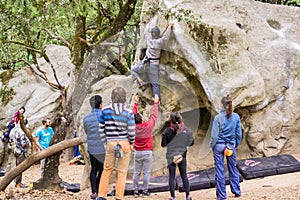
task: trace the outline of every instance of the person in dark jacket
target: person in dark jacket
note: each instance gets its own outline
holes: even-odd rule
[[[170,117],[171,121],[170,126],[165,129],[162,136],[161,147],[167,147],[166,157],[168,165],[169,173],[169,187],[171,196],[168,200],[175,200],[175,185],[176,165],[178,166],[185,190],[186,196],[186,200],[191,200],[189,182],[187,176],[187,159],[186,161],[187,147],[194,145],[194,138],[192,132],[187,128],[184,125],[181,114],[178,112],[173,112]],[[178,156],[182,157],[182,161],[177,164],[173,163],[174,157],[178,157]]]
[[[87,146],[91,164],[90,181],[92,193],[90,197],[92,198],[90,199],[96,199],[97,197],[100,180],[103,169],[103,165],[105,156],[105,149],[100,137],[99,125],[102,105],[102,97],[99,95],[95,95],[90,98],[89,102],[92,109],[90,113],[84,117],[83,122],[85,132],[87,136]]]
[[[212,129],[210,142],[210,146],[213,150],[216,173],[215,180],[216,178],[216,195],[218,200],[222,200],[226,199],[226,187],[224,171],[224,151],[226,146],[232,150],[232,155],[228,155],[226,156],[229,175],[230,186],[232,193],[234,193],[236,198],[237,197],[241,196],[241,193],[239,181],[239,174],[238,170],[236,166],[236,147],[238,147],[240,143],[242,138],[242,134],[240,122],[240,118],[238,114],[233,112],[232,101],[229,96],[227,96],[222,98],[221,102],[224,108],[214,119]]]
[[[4,134],[4,138],[6,138],[8,142],[8,148],[11,149],[11,145],[10,134],[11,130],[18,124],[20,116],[20,114],[24,114],[25,112],[25,108],[23,105],[18,111],[14,113],[12,120],[9,122],[7,126],[8,130],[6,134]]]
[[[159,62],[161,50],[166,42],[169,38],[174,22],[169,22],[169,26],[162,36],[160,36],[160,29],[156,26],[152,27],[150,26],[152,23],[147,24],[145,28],[144,34],[147,44],[146,55],[144,59],[136,65],[132,67],[131,71],[134,81],[135,79],[144,91],[145,85],[148,80],[152,86],[152,96],[158,95],[159,99],[161,99],[159,83]],[[153,20],[153,24],[157,24],[157,19],[156,16]],[[146,80],[142,80],[141,76],[146,77]]]
[[[158,95],[155,95],[153,99],[154,104],[152,110],[151,114],[148,120],[149,121],[145,121],[143,116],[138,112],[138,107],[139,97],[137,94],[134,99],[134,103],[133,112],[135,117],[136,129],[136,134],[134,144],[135,153],[134,154],[134,175],[133,179],[134,191],[134,196],[137,197],[139,196],[139,183],[140,176],[143,171],[143,177],[142,196],[145,197],[151,195],[148,191],[148,187],[150,179],[151,170],[152,166],[153,158],[152,152],[153,144],[152,132],[158,117],[158,108],[159,100]]]

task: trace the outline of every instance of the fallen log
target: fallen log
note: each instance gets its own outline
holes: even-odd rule
[[[12,169],[7,173],[5,175],[1,181],[0,182],[0,191],[4,191],[11,181],[20,174],[26,170],[35,163],[40,160],[50,156],[59,152],[65,149],[79,145],[85,142],[86,142],[86,137],[80,137],[78,138],[77,138],[65,140],[54,145],[48,148],[30,155],[30,156],[26,158],[26,160],[16,167]]]

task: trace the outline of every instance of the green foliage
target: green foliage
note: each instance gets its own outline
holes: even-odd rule
[[[1,101],[3,106],[7,105],[7,104],[13,97],[16,93],[15,92],[13,89],[14,88],[7,88],[9,87],[5,85],[1,87],[0,90],[0,95]]]
[[[300,0],[285,0],[281,2],[281,4],[291,6],[296,6],[300,7]]]
[[[5,84],[8,84],[9,80],[13,77],[13,73],[9,70],[4,70],[2,71],[1,71],[0,76],[0,80],[3,84],[7,85]]]
[[[275,4],[280,4],[290,6],[295,6],[300,7],[300,0],[254,0],[257,1],[266,3]]]
[[[86,20],[86,38],[87,42],[94,44],[98,42],[112,24],[112,22],[120,10],[119,4],[118,0],[103,1],[89,0],[78,0],[74,1],[66,0],[1,0],[0,3],[0,57],[0,69],[17,69],[24,66],[24,62],[20,62],[22,58],[32,63],[36,62],[33,58],[41,56],[35,54],[43,51],[43,48],[48,44],[53,44],[66,45],[62,41],[54,38],[44,30],[46,29],[52,34],[60,37],[72,45],[73,39],[75,35],[75,17],[84,17]],[[126,33],[119,42],[126,48],[125,52],[136,45],[139,32],[138,29],[139,25],[142,0],[139,0],[136,6],[136,12],[124,29]],[[129,66],[133,60],[131,56],[125,56],[126,65]],[[101,5],[101,10],[99,5]]]
[[[195,16],[192,10],[188,9],[189,10],[182,9],[184,8],[179,8],[177,4],[166,11],[163,12],[166,19],[169,20],[173,20],[177,19],[179,22],[183,20],[188,24],[192,23],[193,22],[198,24],[201,23],[201,16]]]
[[[8,88],[7,84],[12,77],[13,73],[12,72],[8,70],[3,70],[5,71],[1,71],[0,76],[0,80],[2,84],[1,88],[0,89],[0,97],[2,104],[3,105],[5,106],[13,97],[13,95],[15,95],[13,88]]]
[[[69,17],[64,12],[65,8],[63,8],[68,1],[58,1],[60,2],[53,1],[31,0],[8,0],[6,1],[1,1],[0,6],[1,13],[0,15],[1,19],[0,30],[1,33],[0,40],[1,45],[0,50],[0,68],[13,69],[21,67],[24,64],[19,61],[22,59],[28,59],[31,63],[32,59],[31,50],[41,50],[45,44],[54,43],[58,42],[49,37],[49,35],[41,29],[46,28],[56,34],[58,33],[63,37],[69,40],[71,36],[72,25],[70,25]],[[59,32],[59,30],[66,30],[63,32]]]

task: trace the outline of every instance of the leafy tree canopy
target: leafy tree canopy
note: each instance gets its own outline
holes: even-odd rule
[[[25,59],[30,63],[36,63],[36,53],[43,54],[44,47],[48,44],[58,44],[68,46],[71,51],[73,39],[75,34],[75,17],[83,17],[85,20],[85,42],[89,44],[94,44],[101,40],[126,2],[121,0],[111,0],[107,1],[93,0],[5,0],[0,0],[0,33],[0,69],[16,69],[26,65],[20,61]],[[142,1],[140,0],[135,7],[135,13],[124,28],[128,31],[139,26],[140,13]],[[135,30],[135,34],[139,33]]]

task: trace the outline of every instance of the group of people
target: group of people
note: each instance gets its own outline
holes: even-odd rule
[[[92,193],[90,198],[100,200],[105,200],[110,179],[112,172],[117,162],[117,178],[115,196],[116,200],[120,200],[124,197],[125,185],[130,159],[130,155],[134,150],[134,172],[133,177],[134,197],[142,196],[146,197],[150,195],[149,188],[149,184],[153,159],[153,130],[158,117],[158,108],[161,98],[159,83],[158,79],[159,73],[159,60],[162,47],[169,37],[174,23],[170,22],[168,27],[161,38],[159,28],[156,26],[151,29],[147,24],[145,30],[145,35],[147,43],[146,55],[141,62],[131,68],[131,72],[134,78],[144,91],[147,80],[152,84],[153,106],[151,114],[147,122],[142,114],[138,111],[139,99],[138,95],[134,97],[134,107],[131,109],[126,106],[126,91],[121,87],[117,87],[111,91],[111,103],[103,108],[101,95],[94,95],[90,99],[91,112],[84,117],[83,122],[85,132],[87,136],[87,144],[91,167],[90,176],[90,181]],[[210,143],[210,146],[213,150],[216,173],[216,195],[218,200],[222,200],[226,199],[226,190],[224,172],[224,157],[226,157],[228,167],[231,192],[237,197],[241,196],[241,192],[239,182],[239,175],[236,165],[236,149],[239,145],[242,138],[242,134],[239,115],[233,112],[232,101],[228,95],[222,99],[223,110],[214,118]],[[170,116],[170,126],[165,129],[162,135],[161,142],[161,146],[167,148],[166,157],[169,173],[169,187],[171,196],[168,200],[175,200],[175,185],[176,165],[179,169],[180,175],[182,179],[186,195],[186,200],[191,200],[189,183],[187,175],[187,147],[194,145],[194,138],[190,129],[185,126],[182,116],[179,112],[172,112]],[[15,137],[16,145],[15,153],[17,166],[25,159],[29,142],[22,130],[16,129]],[[44,149],[49,147],[50,141],[54,133],[51,127],[49,118],[42,121],[43,125],[37,132],[36,137],[40,148]],[[14,120],[10,124],[9,129],[18,122],[18,117],[14,116]],[[232,155],[224,155],[224,149],[230,148]],[[140,189],[139,182],[141,174],[143,174],[143,184]],[[16,185],[21,184],[21,175],[16,178]],[[44,164],[44,159],[41,163],[41,176],[43,176]],[[16,115],[26,112],[23,106]],[[145,76],[145,80],[141,79]]]
[[[142,196],[146,197],[150,195],[149,186],[153,157],[153,130],[158,117],[158,110],[159,98],[157,94],[153,98],[153,107],[149,118],[146,121],[144,117],[138,110],[139,98],[138,94],[134,98],[134,105],[131,110],[125,105],[126,99],[126,92],[123,87],[118,87],[112,90],[111,99],[111,104],[102,108],[102,99],[100,95],[95,95],[90,98],[90,103],[92,111],[83,118],[84,129],[87,135],[88,151],[91,163],[90,181],[92,191],[91,198],[101,200],[106,199],[107,191],[111,175],[117,161],[117,177],[115,197],[119,200],[123,198],[131,152],[134,151],[134,171],[133,175],[134,197]],[[187,175],[187,163],[186,161],[187,147],[194,145],[194,140],[192,132],[184,125],[182,118],[179,112],[173,112],[170,116],[170,126],[164,132],[162,138],[161,146],[167,148],[166,156],[170,175],[169,180],[171,199],[175,199],[175,182],[176,166],[178,166],[186,191],[186,199],[191,200]],[[182,158],[180,162],[173,162],[174,157],[180,155]],[[139,183],[141,174],[143,175],[143,185],[140,187]]]
[[[153,130],[158,117],[158,110],[159,98],[157,94],[153,98],[153,107],[147,122],[142,114],[138,112],[139,98],[138,94],[134,98],[134,105],[131,111],[125,104],[126,100],[126,91],[121,87],[117,87],[112,91],[111,98],[111,104],[102,108],[102,99],[100,95],[95,95],[90,98],[90,104],[93,110],[83,118],[84,129],[87,135],[88,151],[90,156],[91,166],[90,179],[92,191],[91,198],[101,200],[106,199],[107,191],[111,175],[117,161],[117,178],[115,196],[117,200],[123,199],[125,189],[125,185],[130,157],[131,152],[134,151],[134,170],[133,177],[134,197],[142,196],[146,197],[150,195],[149,188],[149,184],[153,159]],[[238,171],[236,167],[236,147],[240,144],[242,137],[241,125],[239,115],[233,112],[232,101],[228,96],[222,99],[223,109],[220,114],[216,116],[213,122],[212,133],[210,145],[213,150],[216,172],[216,193],[218,200],[222,200],[226,199],[226,190],[224,172],[224,157],[226,157],[227,161],[231,191],[237,197],[241,196]],[[185,126],[182,116],[179,112],[172,112],[170,116],[170,124],[163,132],[161,140],[161,147],[167,147],[166,156],[169,174],[169,187],[171,196],[168,200],[175,200],[175,184],[176,167],[178,167],[185,191],[186,195],[186,200],[191,200],[189,183],[187,175],[187,147],[192,146],[194,142],[193,134],[190,129]],[[228,155],[224,154],[224,148],[230,148],[232,155]],[[139,183],[141,174],[143,174],[143,183],[140,187]]]
[[[242,138],[242,134],[240,122],[240,118],[237,113],[233,113],[232,101],[228,95],[222,99],[222,103],[224,110],[222,110],[220,114],[216,116],[213,122],[212,134],[210,142],[210,146],[213,150],[214,154],[214,159],[216,171],[216,195],[218,200],[226,199],[226,192],[224,172],[224,156],[226,156],[229,173],[231,191],[237,197],[241,196],[241,193],[239,183],[239,174],[236,165],[236,148],[240,143]],[[157,18],[153,18],[153,23],[149,23],[146,27],[144,33],[147,45],[146,55],[141,62],[131,68],[131,73],[133,77],[141,87],[144,92],[146,83],[141,77],[146,77],[144,78],[152,84],[152,93],[153,95],[157,94],[161,100],[159,82],[159,60],[162,47],[169,37],[174,24],[173,22],[169,22],[169,26],[163,35],[161,37],[159,28],[155,25],[151,30],[149,25],[157,23]],[[174,127],[172,119],[177,119],[181,116],[174,116],[177,114],[171,114],[171,127],[164,132],[162,140],[162,147],[168,145],[167,156],[169,172],[169,182],[171,197],[170,199],[175,199],[174,189],[176,184],[174,182],[176,165],[171,162],[177,152],[175,150],[181,146],[182,141],[177,144],[173,138],[177,131],[178,130],[184,131],[184,127],[180,122],[176,122],[176,126]],[[178,165],[179,169],[186,193],[187,199],[189,199],[189,190],[188,181],[186,178],[186,166],[185,153],[181,153],[183,158],[181,164]],[[229,154],[224,154],[224,150],[228,152],[228,148],[231,153]],[[172,140],[171,144],[169,140]]]
[[[30,141],[26,134],[22,129],[20,125],[20,115],[25,113],[25,108],[23,105],[14,115],[12,120],[8,123],[8,132],[3,136],[7,139],[8,143],[12,142],[10,138],[13,137],[13,141],[15,145],[14,151],[14,155],[16,160],[16,166],[20,165],[24,161],[28,155],[28,151],[30,146]],[[54,134],[54,130],[50,127],[51,123],[50,118],[44,118],[42,121],[42,126],[36,131],[35,135],[35,139],[37,143],[39,149],[45,149],[49,147],[51,139]],[[15,187],[21,188],[28,187],[22,183],[22,173],[15,178]],[[46,159],[42,159],[40,163],[40,176],[42,177],[44,176],[45,160]],[[24,125],[28,128],[28,121],[26,118],[24,121]]]

